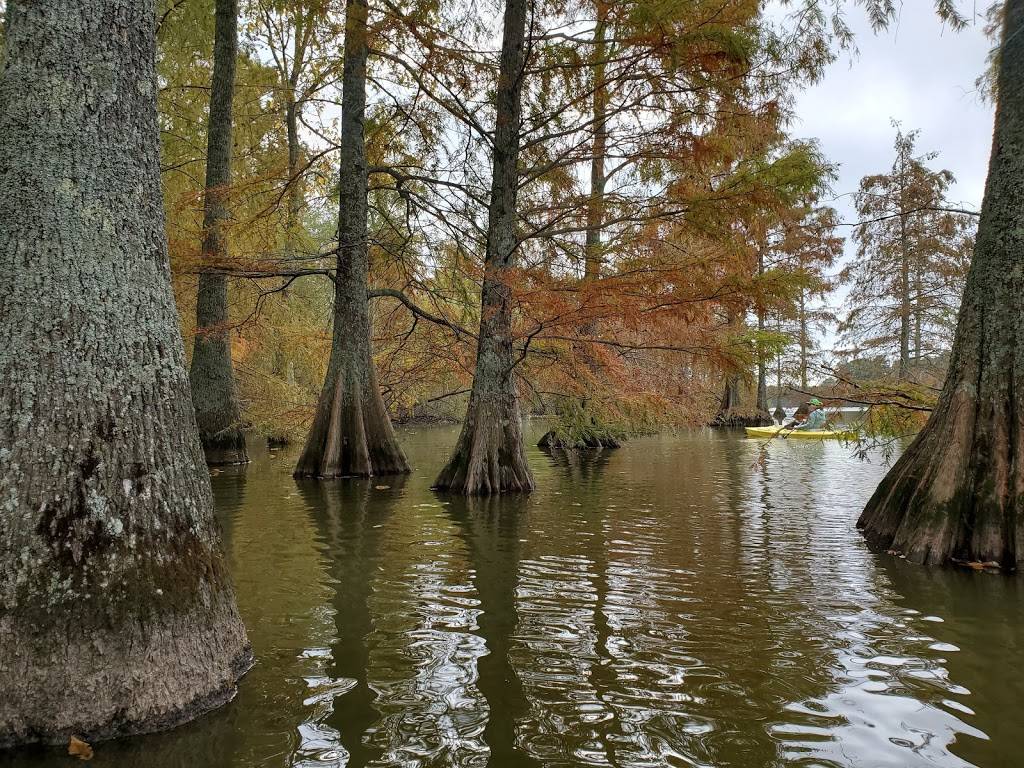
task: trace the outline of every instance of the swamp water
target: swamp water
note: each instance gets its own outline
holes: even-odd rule
[[[292,480],[294,450],[258,454],[248,468],[214,473],[213,486],[240,607],[258,660],[231,705],[175,732],[97,745],[93,766],[207,768],[263,766],[489,766],[503,768],[542,766],[822,766],[907,767],[1022,766],[1024,735],[1024,577],[918,567],[868,552],[855,528],[856,516],[886,469],[880,457],[861,462],[840,442],[772,441],[756,468],[761,445],[738,434],[698,432],[634,440],[621,450],[569,460],[529,450],[539,489],[528,497],[470,501],[435,494],[428,488],[458,433],[453,427],[401,431],[415,473],[408,477],[318,482]],[[59,749],[0,754],[0,765],[22,768],[71,764]]]

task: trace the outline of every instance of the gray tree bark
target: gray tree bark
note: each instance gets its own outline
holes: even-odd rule
[[[174,727],[233,697],[237,679],[251,665],[251,652],[236,607],[212,511],[212,495],[199,441],[170,281],[159,170],[155,64],[155,14],[152,0],[15,0],[7,4],[8,59],[0,83],[0,429],[0,747],[29,742],[66,742],[70,734],[96,739]]]
[[[488,215],[488,230],[481,301],[481,317],[475,372],[466,416],[453,454],[435,482],[437,488],[469,495],[476,495],[533,490],[534,482],[525,457],[518,399],[514,381],[512,337],[510,274],[518,244],[517,223],[518,162],[521,127],[521,98],[525,66],[525,37],[528,0],[506,0],[503,21],[503,38],[496,98],[496,112],[492,164],[492,181]]]
[[[607,151],[608,129],[607,124],[608,96],[608,85],[606,81],[607,51],[607,22],[608,8],[603,0],[596,0],[595,5],[596,21],[593,41],[594,73],[594,91],[592,101],[594,128],[590,174],[590,196],[588,200],[585,239],[585,263],[584,276],[587,281],[600,278],[603,261],[602,244],[602,233],[605,217],[605,191],[607,179],[605,173],[605,158]]]
[[[226,225],[230,218],[229,204],[231,177],[232,130],[232,111],[237,51],[237,28],[238,0],[216,0],[215,15],[214,67],[209,107],[202,265],[198,283],[196,331],[190,372],[191,391],[201,441],[208,465],[224,465],[248,462],[234,377],[228,321],[228,289],[226,276],[214,270],[228,265],[229,249]]]
[[[294,475],[327,478],[349,475],[364,476],[404,473],[410,469],[396,437],[377,383],[371,348],[368,285],[369,256],[367,232],[368,188],[364,125],[366,95],[367,35],[367,0],[347,0],[343,82],[342,129],[340,144],[340,186],[339,243],[336,267],[333,335],[331,358],[312,427]]]
[[[907,223],[906,180],[907,176],[906,161],[906,152],[901,152],[899,177],[900,181],[900,280],[899,344],[898,380],[905,380],[909,374],[911,322],[912,305],[910,278],[910,250]]]
[[[875,491],[858,523],[871,547],[882,551],[894,550],[919,563],[941,564],[952,560],[995,562],[1008,569],[1018,568],[1024,560],[1024,349],[1024,89],[1024,35],[1012,34],[1024,27],[1024,0],[1007,0],[1000,65],[994,141],[973,260],[965,288],[947,380],[932,418]]]

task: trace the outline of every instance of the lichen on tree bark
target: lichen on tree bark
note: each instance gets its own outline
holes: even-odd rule
[[[7,58],[0,85],[0,441],[0,747],[25,742],[66,742],[71,732],[90,740],[171,727],[229,700],[252,659],[222,555],[184,364],[184,350],[171,290],[160,185],[156,99],[154,6],[149,0],[40,0],[7,3]]]
[[[964,291],[948,376],[938,403],[928,423],[888,473],[868,503],[858,523],[871,547],[899,552],[915,563],[943,564],[951,561],[994,562],[1009,570],[1019,568],[1024,558],[1024,346],[1024,93],[1019,86],[1024,80],[1024,0],[1007,0],[998,81],[998,97],[992,153],[973,260]]]

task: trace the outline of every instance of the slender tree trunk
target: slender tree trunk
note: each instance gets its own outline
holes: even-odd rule
[[[367,54],[367,0],[347,0],[343,81],[342,132],[340,144],[340,182],[339,243],[336,268],[332,350],[330,362],[314,421],[294,475],[327,478],[349,475],[366,476],[409,472],[408,462],[398,443],[378,386],[371,348],[368,285],[369,258],[367,228],[367,166],[364,133]]]
[[[590,175],[590,196],[588,201],[585,240],[585,280],[597,280],[600,276],[603,259],[602,248],[602,232],[605,216],[605,158],[607,151],[607,126],[608,86],[606,81],[607,37],[607,7],[603,0],[595,2],[596,20],[594,35],[594,75],[593,112],[594,129]]]
[[[70,734],[93,739],[165,729],[191,719],[230,699],[252,656],[235,603],[213,515],[211,491],[190,399],[181,337],[170,282],[159,171],[155,60],[155,10],[152,0],[21,0],[7,3],[8,60],[0,82],[0,482],[0,747],[29,742],[66,743]]]
[[[923,303],[923,293],[921,265],[915,265],[914,276],[913,328],[913,350],[912,359],[916,367],[920,365],[923,351],[923,316],[924,312]]]
[[[890,471],[871,498],[858,523],[873,549],[898,551],[914,562],[939,564],[952,560],[996,562],[1006,568],[1017,568],[1024,558],[1024,359],[1024,89],[1024,36],[1012,33],[1024,27],[1024,0],[1008,0],[1000,65],[994,141],[974,256],[965,288],[947,380],[938,403],[927,425]]]
[[[512,338],[510,273],[518,243],[516,228],[517,216],[518,164],[521,124],[521,95],[525,66],[525,35],[528,0],[506,0],[503,23],[503,40],[496,100],[496,124],[494,136],[492,179],[481,303],[481,317],[475,373],[467,412],[459,439],[451,457],[436,481],[436,487],[469,495],[482,495],[512,491],[529,491],[535,487],[524,453],[521,420],[514,380]]]
[[[903,380],[907,378],[909,371],[911,323],[911,293],[909,239],[907,229],[907,210],[905,189],[906,173],[905,150],[903,150],[900,173],[900,284],[899,345],[898,379]]]
[[[808,387],[809,334],[805,292],[801,290],[799,301],[799,373],[802,390],[806,391]]]
[[[228,204],[231,179],[232,111],[237,50],[237,0],[217,0],[215,18],[214,67],[209,109],[204,220],[204,236],[202,248],[203,269],[200,273],[197,301],[197,321],[190,375],[192,398],[207,463],[211,465],[237,464],[248,462],[233,371],[228,323],[228,301],[226,276],[210,270],[225,265],[229,259],[228,240],[225,226],[230,216]]]
[[[785,418],[785,411],[782,404],[783,391],[782,388],[782,353],[776,359],[776,383],[777,389],[776,394],[775,409],[772,414],[774,418],[780,421]],[[781,334],[781,318],[777,320],[777,329]]]
[[[285,65],[282,77],[286,84],[286,96],[285,119],[287,150],[287,175],[288,179],[285,242],[285,252],[287,256],[294,256],[296,252],[303,202],[302,186],[300,176],[301,146],[298,127],[302,112],[302,103],[297,96],[300,76],[305,65],[307,24],[313,23],[299,9],[292,19],[292,41],[291,62],[284,59]]]
[[[285,252],[287,256],[294,256],[297,249],[298,232],[302,203],[301,183],[298,177],[301,151],[301,147],[298,131],[300,108],[295,99],[295,87],[291,84],[285,113],[287,145],[287,173],[288,179],[285,244]]]
[[[757,382],[756,405],[757,409],[767,414],[768,410],[767,385],[767,363],[763,355],[759,351],[758,358],[758,377]],[[757,323],[758,331],[763,334],[765,327],[765,318],[763,309],[758,308],[757,313]],[[758,258],[758,274],[763,276],[765,269],[765,262],[763,249],[759,249]]]

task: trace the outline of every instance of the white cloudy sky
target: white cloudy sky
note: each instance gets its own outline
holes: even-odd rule
[[[795,135],[819,138],[826,155],[840,166],[840,178],[836,186],[836,193],[855,191],[861,176],[887,170],[892,163],[893,120],[900,120],[906,130],[920,129],[919,150],[940,152],[934,164],[952,170],[959,181],[952,196],[974,206],[980,204],[990,146],[993,114],[991,106],[980,98],[974,82],[982,72],[991,43],[984,34],[982,20],[958,33],[945,28],[933,13],[931,0],[906,0],[899,24],[883,34],[873,35],[861,10],[852,7],[846,17],[857,34],[858,56],[843,56],[830,67],[824,81],[798,96]]]
[[[846,222],[856,221],[850,193],[857,189],[861,176],[887,171],[892,165],[892,148],[895,132],[890,120],[900,120],[905,130],[920,129],[917,147],[920,152],[938,151],[933,167],[950,169],[958,179],[950,194],[950,199],[976,211],[980,207],[992,137],[993,107],[980,97],[974,82],[983,71],[990,46],[981,16],[964,31],[954,32],[944,27],[934,14],[932,0],[904,0],[900,22],[887,32],[874,35],[861,9],[851,7],[845,17],[856,33],[859,55],[843,55],[831,66],[822,82],[798,95],[793,135],[803,138],[817,137],[827,158],[839,166],[833,204]],[[971,12],[975,0],[961,0],[960,9]],[[977,0],[978,13],[988,6],[986,0]],[[830,346],[835,342],[830,333],[823,345]],[[852,229],[844,226],[842,233],[849,238]],[[830,303],[836,306],[842,299],[835,295]],[[853,251],[848,242],[847,255]]]

